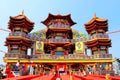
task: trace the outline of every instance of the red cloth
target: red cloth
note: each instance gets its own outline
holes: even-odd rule
[[[12,74],[11,69],[10,67],[7,67],[5,73],[7,74],[7,78],[14,77],[16,77]]]
[[[8,73],[10,74],[7,74],[7,78],[15,77],[12,73]]]
[[[40,76],[43,76],[45,74],[41,73],[40,72]]]
[[[11,73],[11,68],[7,67],[9,68],[6,68],[6,72],[4,73],[9,74]]]

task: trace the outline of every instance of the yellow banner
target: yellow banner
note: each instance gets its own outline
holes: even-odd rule
[[[75,49],[76,53],[84,53],[84,43],[82,42],[76,42],[75,45]]]
[[[44,49],[44,42],[36,41],[36,54],[40,54],[43,53]]]

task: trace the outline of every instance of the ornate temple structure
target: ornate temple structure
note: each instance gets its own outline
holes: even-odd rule
[[[90,74],[92,73],[97,74],[104,74],[108,73],[112,75],[114,74],[112,62],[116,61],[112,58],[112,54],[109,54],[109,47],[111,47],[111,40],[106,33],[108,30],[108,21],[100,18],[95,15],[89,22],[85,24],[85,28],[88,34],[88,35],[85,34],[76,30],[72,29],[72,26],[77,23],[73,21],[70,14],[64,16],[59,14],[57,15],[49,14],[47,18],[43,21],[40,23],[43,23],[47,28],[35,32],[29,33],[33,30],[34,26],[34,22],[30,21],[24,14],[24,12],[22,12],[22,14],[12,17],[11,15],[8,25],[10,27],[8,27],[11,31],[6,39],[5,46],[9,47],[8,48],[8,53],[5,54],[4,61],[8,64],[6,65],[11,67],[13,71],[18,71],[23,70],[22,76],[23,75],[29,70],[29,66],[33,68],[34,72],[34,74],[40,73],[44,73],[46,74],[55,72],[60,74],[63,73],[69,73],[71,72],[79,74],[85,74],[83,73]],[[92,50],[91,51],[91,55],[88,55],[87,50],[88,49]],[[32,54],[27,54],[30,52]]]

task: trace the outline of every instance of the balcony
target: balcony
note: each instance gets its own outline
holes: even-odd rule
[[[69,25],[65,25],[63,24],[62,26],[55,24],[53,24],[49,26],[49,28],[53,28],[58,29],[56,28],[61,29],[69,28],[68,29],[71,27]]]
[[[13,36],[18,37],[30,38],[26,33],[20,32],[12,32],[14,33],[9,33],[9,37],[15,37]]]
[[[12,53],[8,53],[4,55],[6,56],[3,58],[12,59],[22,59],[27,58],[27,55],[23,54],[18,54],[20,53],[16,54]]]
[[[49,39],[49,42],[52,43],[69,43],[71,41],[68,39]]]
[[[112,54],[102,54],[98,55],[100,54],[96,55],[87,56],[85,55],[80,54],[82,55],[78,54],[71,54],[63,56],[57,56],[49,54],[45,54],[35,55],[30,56],[23,54],[18,54],[8,53],[10,54],[5,54],[5,57],[3,58],[12,59],[42,59],[40,60],[48,59],[55,60],[59,60],[63,59],[68,60],[74,59],[75,60],[81,60],[79,59],[83,60],[82,59],[86,60],[90,59],[92,60],[96,59],[94,60],[99,59],[97,60],[101,59],[99,60],[104,59],[112,59]]]
[[[109,38],[108,34],[94,34],[96,35],[92,35],[90,38],[90,40],[100,38],[104,39],[102,38]]]
[[[9,33],[9,37],[21,37],[32,40],[37,40],[45,42],[56,43],[64,43],[75,42],[84,41],[82,42],[88,41],[88,38],[82,38],[82,37],[78,39],[63,39],[65,38],[57,39],[51,39],[53,38],[49,39],[46,39],[38,37],[39,36],[31,35],[31,36],[22,32],[15,32],[13,33]]]
[[[89,56],[77,54],[71,54],[63,56],[57,56],[49,54],[41,54],[39,55],[34,55],[30,58],[35,59],[58,59],[56,60],[61,59],[76,59],[74,60],[81,59],[86,59],[84,60],[91,59],[91,60],[94,59],[112,59],[112,54],[102,54],[98,55],[100,54],[96,55]]]
[[[100,54],[96,55],[92,55],[93,58],[96,59],[112,59],[112,54]]]
[[[9,33],[9,36],[22,36],[24,34],[21,32],[16,32],[12,33]]]
[[[79,63],[77,62],[82,63],[80,62],[85,63],[83,62],[87,63],[91,63],[90,62],[94,63],[99,62],[105,62],[103,63],[108,62],[114,62],[115,60],[116,59],[112,59],[112,55],[111,54],[101,55],[95,55],[89,56],[77,54],[71,54],[64,56],[57,56],[49,54],[40,54],[28,56],[29,55],[17,54],[5,54],[4,61],[7,62],[16,62],[21,61],[19,62],[28,63],[26,62],[31,63],[31,61],[35,63],[72,63],[70,62],[75,63]]]

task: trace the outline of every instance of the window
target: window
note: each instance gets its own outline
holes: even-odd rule
[[[11,49],[11,52],[9,53],[18,54],[19,53],[18,49]]]
[[[93,55],[99,54],[98,53],[97,49],[96,51],[93,51]]]
[[[50,24],[52,25],[49,25],[49,28],[53,28],[54,24]]]
[[[96,31],[92,31],[91,34],[91,36],[96,34]]]
[[[15,27],[14,30],[14,32],[21,32],[21,28],[19,27]]]
[[[26,54],[26,51],[24,50],[21,51],[22,54]]]
[[[11,48],[14,49],[18,49],[18,45],[11,45]]]
[[[100,52],[100,54],[106,54],[106,50],[105,49],[101,49]]]
[[[91,39],[92,39],[96,38],[96,33],[97,32],[93,31],[91,33]]]
[[[61,36],[56,36],[55,39],[63,39],[63,37]]]
[[[98,33],[103,33],[104,32],[101,28],[100,30],[99,28]]]
[[[58,24],[58,27],[61,27],[61,22],[56,23]]]
[[[15,54],[19,53],[18,46],[19,45],[11,45],[11,52],[9,52]]]

